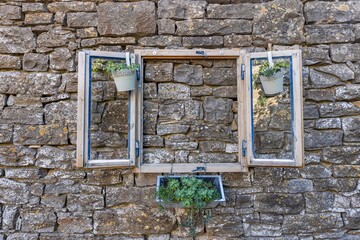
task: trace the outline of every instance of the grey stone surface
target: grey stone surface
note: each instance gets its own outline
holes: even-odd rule
[[[224,43],[223,38],[222,36],[212,36],[208,37],[183,37],[182,39],[182,43],[184,47],[191,48],[196,48],[194,47],[202,48],[213,47],[217,47],[221,48],[222,47]]]
[[[63,145],[68,143],[68,128],[63,125],[55,123],[56,124],[40,125],[16,125],[14,128],[14,142],[19,144],[26,145],[36,145],[38,144],[43,145],[47,144],[48,145]],[[55,138],[52,136],[58,136]]]
[[[306,2],[304,10],[306,21],[309,23],[342,23],[349,22],[352,18],[352,9],[351,4],[347,3],[333,2]]]
[[[54,2],[48,4],[47,7],[50,12],[71,12],[75,11],[88,12],[96,11],[96,4],[92,2]]]
[[[45,4],[43,3],[26,3],[26,2],[22,4],[22,11],[26,13],[27,12],[42,12],[46,11],[45,6]]]
[[[359,55],[360,49],[360,44],[333,44],[330,49],[331,59],[335,62],[340,62],[355,61],[359,61],[360,59]]]
[[[30,28],[26,27],[0,27],[0,53],[25,53],[30,52],[35,49],[36,45],[34,35]]]
[[[245,3],[243,4],[230,4],[232,5],[209,4],[207,7],[207,16],[208,18],[223,19],[233,18],[242,19],[253,19],[254,17],[254,4]]]
[[[232,122],[233,116],[232,109],[232,105],[233,101],[230,99],[215,98],[211,97],[206,97],[204,101],[204,107],[205,119],[206,121],[222,123],[228,124]]]
[[[39,35],[37,39],[37,43],[39,47],[59,47],[67,45],[70,42],[75,42],[75,35],[71,31],[62,29],[63,28],[54,28],[47,32],[44,32]]]
[[[46,55],[42,54],[30,53],[25,53],[23,59],[23,69],[26,71],[30,71],[39,72],[47,71],[49,64],[49,57]]]
[[[247,34],[251,33],[252,29],[252,25],[250,21],[246,20],[230,19],[223,20],[207,19],[193,19],[191,20],[177,21],[176,24],[177,29],[175,34],[182,36],[187,36],[216,35],[239,34]]]
[[[68,13],[67,16],[67,25],[70,27],[96,27],[98,24],[98,14],[96,13],[89,13],[81,12],[77,12],[75,13]]]
[[[53,14],[51,13],[27,13],[25,16],[25,18],[24,23],[27,25],[34,25],[47,24],[51,24],[53,21]]]
[[[130,34],[140,36],[145,36],[155,34],[156,30],[155,5],[153,4],[155,3],[142,1],[143,2],[125,3],[105,3],[99,4],[98,9],[98,30],[101,35],[109,35],[124,36]],[[121,16],[118,18],[113,18],[114,15]]]
[[[313,186],[313,182],[311,180],[305,179],[291,179],[288,184],[290,192],[291,193],[295,193],[310,192],[314,190]]]
[[[51,210],[38,209],[26,210],[25,209],[20,211],[20,215],[22,219],[22,230],[24,231],[43,232],[53,232],[55,228],[56,222],[56,217],[55,213]]]
[[[175,20],[167,19],[159,19],[158,21],[157,19],[157,23],[158,33],[161,34],[174,34],[175,32]]]
[[[21,7],[17,6],[9,5],[2,5],[4,6],[0,6],[0,19],[17,20],[21,19]]]
[[[39,147],[36,157],[36,166],[43,168],[54,168],[67,169],[71,169],[72,167],[72,161],[75,157],[75,155],[73,151],[68,151],[60,149],[55,147],[49,146],[44,146],[40,148]]]
[[[205,15],[205,11],[207,3],[206,1],[202,0],[190,1],[192,0],[160,0],[158,4],[158,8],[157,13],[159,18],[183,19],[194,18],[203,18]]]
[[[360,117],[348,117],[342,119],[342,127],[344,131],[344,142],[359,142],[360,140]]]
[[[56,70],[62,70],[73,71],[75,70],[75,66],[74,62],[73,55],[69,49],[65,48],[56,48],[50,55],[50,68]]]
[[[267,3],[262,3],[255,11],[254,24],[253,29],[254,41],[263,44],[267,42],[271,42],[273,44],[294,44],[301,43],[304,39],[304,31],[303,29],[305,20],[302,14],[303,4],[298,0],[292,0],[288,1],[284,0],[278,0]]]
[[[0,54],[0,67],[3,69],[20,69],[21,67],[21,58],[19,57],[10,55]]]
[[[59,213],[57,216],[58,230],[59,232],[70,233],[81,233],[92,232],[92,214],[90,213],[86,213],[76,212],[74,213]]]
[[[310,44],[315,44],[336,43],[340,43],[353,42],[355,39],[355,35],[353,31],[353,26],[348,24],[344,24],[334,25],[331,24],[327,25],[310,25],[305,27],[306,42]]]
[[[203,83],[203,74],[202,67],[199,65],[194,65],[183,64],[175,66],[174,71],[174,81],[176,82],[185,83],[189,85],[202,85]]]
[[[140,39],[139,40],[139,44],[142,46],[148,46],[167,47],[179,47],[182,45],[181,42],[181,37],[169,36],[154,36],[152,37],[144,37]]]
[[[151,62],[150,62],[146,64],[145,73],[145,81],[158,82],[168,82],[173,80],[173,63],[172,63]]]
[[[164,99],[183,100],[185,100],[190,98],[190,87],[186,85],[182,84],[174,83],[162,83],[158,84],[158,94],[159,98]]]
[[[345,164],[343,163],[350,164],[358,164],[360,161],[359,157],[358,159],[358,155],[360,152],[360,148],[355,146],[340,146],[338,147],[330,147],[324,148],[322,152],[323,156],[323,161],[331,163],[340,164]]]

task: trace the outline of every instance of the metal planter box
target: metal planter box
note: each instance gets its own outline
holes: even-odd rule
[[[222,181],[222,179],[220,175],[200,175],[196,176],[158,176],[157,179],[156,191],[158,191],[160,186],[164,186],[169,178],[177,178],[177,179],[185,177],[193,177],[202,179],[205,181],[212,182],[216,188],[221,197],[220,198],[208,203],[205,208],[212,208],[216,207],[219,203],[225,202],[225,196]],[[156,198],[156,202],[162,206],[166,208],[185,208],[180,204],[182,203],[166,203],[161,200],[157,197]]]

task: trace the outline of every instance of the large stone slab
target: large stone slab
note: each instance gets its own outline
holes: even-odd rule
[[[5,69],[20,69],[21,67],[21,58],[16,56],[0,54],[0,68]]]
[[[51,210],[39,209],[24,209],[20,211],[20,214],[22,218],[22,229],[23,231],[40,232],[53,232],[55,229],[56,221],[56,217],[55,213]]]
[[[320,148],[331,146],[337,146],[342,145],[343,132],[340,130],[336,130],[318,131],[315,130],[311,131],[305,132],[304,139],[305,145],[305,149]]]
[[[50,146],[42,146],[42,147],[38,149],[38,152],[36,156],[36,166],[43,168],[50,168],[71,169],[72,167],[72,162],[75,158],[75,152],[73,151],[68,151],[54,147]]]
[[[249,3],[245,3],[241,4],[230,4],[226,5],[214,4],[209,4],[207,8],[207,17],[209,18],[222,19],[234,18],[239,19],[253,19],[255,11],[254,10],[254,5]]]
[[[69,27],[94,27],[98,25],[98,15],[99,14],[95,13],[77,12],[75,13],[68,13],[67,16],[67,23]]]
[[[358,85],[352,84],[354,85],[349,85],[338,87],[337,87],[335,91],[335,95],[337,100],[360,100],[360,85]]]
[[[7,107],[2,111],[1,116],[1,120],[5,123],[9,123],[28,124],[43,124],[43,110],[44,109],[35,107],[19,108]]]
[[[13,146],[7,147],[9,146],[2,146],[4,147],[0,147],[0,165],[9,166],[26,166],[33,165],[35,161],[36,149],[31,149],[26,147],[20,146]]]
[[[298,214],[305,209],[305,202],[302,194],[291,194],[269,193],[261,193],[259,194],[255,194],[255,199],[254,203],[255,211],[272,213],[283,214]]]
[[[41,125],[16,125],[14,129],[14,142],[19,144],[26,145],[61,145],[68,144],[68,128],[65,126],[60,124],[54,123],[55,124]]]
[[[252,25],[251,21],[247,20],[229,19],[222,20],[208,19],[190,19],[192,20],[177,21],[176,24],[177,27],[176,34],[182,36],[194,36],[214,35],[219,34],[217,35],[238,34],[250,34],[252,31]]]
[[[110,209],[103,211],[95,211],[94,216],[94,230],[95,234],[107,234],[110,232],[113,234],[145,234],[168,233],[174,229],[176,220],[174,215],[168,210],[160,211],[156,208],[134,207],[124,207],[120,209]]]
[[[209,97],[205,97],[204,104],[203,104],[205,116],[205,120],[212,122],[216,122],[220,123],[229,124],[232,122],[233,118],[233,114],[232,109],[233,101],[230,99],[217,98]]]
[[[48,31],[49,32],[44,32],[39,35],[37,39],[37,43],[39,47],[58,47],[65,46],[70,42],[75,42],[75,35],[71,31],[62,29],[63,28],[55,28]]]
[[[157,13],[159,18],[183,19],[196,18],[203,18],[205,14],[205,10],[207,3],[206,1],[202,0],[194,0],[196,1],[190,0],[160,0],[158,3],[158,9]]]
[[[323,149],[322,154],[323,156],[322,161],[331,163],[336,164],[359,164],[360,162],[360,157],[359,159],[360,153],[360,147],[354,146],[340,146],[338,147],[328,147]]]
[[[36,46],[35,39],[34,35],[30,28],[26,27],[0,27],[0,53],[25,53],[30,52],[35,49]]]
[[[332,24],[330,25],[310,25],[305,27],[306,38],[306,42],[309,44],[315,44],[338,43],[342,43],[351,42],[355,40],[355,35],[353,31],[353,26],[349,24],[338,24],[336,25]]]
[[[17,6],[9,5],[2,5],[4,6],[0,6],[0,19],[16,20],[20,20],[21,18],[21,7]]]
[[[174,71],[174,81],[177,82],[185,83],[189,85],[202,85],[203,83],[203,76],[202,67],[199,65],[194,65],[183,64],[175,66]]]
[[[92,216],[91,212],[87,213],[88,212],[81,213],[83,212],[77,212],[73,213],[58,213],[57,216],[57,221],[58,225],[57,229],[59,232],[68,233],[82,233],[91,232],[93,228],[92,227]]]
[[[360,142],[360,117],[348,117],[342,119],[342,127],[344,131],[344,142]]]
[[[253,34],[254,36],[253,40],[259,44],[263,44],[270,42],[273,44],[297,44],[303,42],[304,38],[303,28],[305,20],[303,16],[303,3],[299,0],[277,0],[260,4],[258,8],[255,9],[255,13]]]
[[[340,62],[355,61],[359,61],[360,59],[360,44],[358,43],[354,43],[356,44],[335,44],[331,45],[330,51],[331,59],[335,62]]]
[[[126,36],[127,35],[145,36],[157,33],[156,32],[155,3],[146,1],[140,1],[142,2],[128,3],[103,3],[98,5],[98,30],[101,35]]]
[[[352,18],[351,3],[343,2],[308,2],[305,4],[304,11],[307,24],[308,23],[340,23],[349,22]]]

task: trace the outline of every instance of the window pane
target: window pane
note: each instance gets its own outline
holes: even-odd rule
[[[272,67],[267,58],[257,59],[251,59],[251,90],[251,105],[253,140],[252,138],[253,154],[254,159],[294,159],[294,153],[293,134],[292,85],[291,62],[291,58],[286,57],[274,58]]]
[[[123,59],[91,57],[90,76],[89,111],[90,115],[89,130],[89,160],[106,159],[129,159],[128,150],[129,126],[128,122],[129,116],[129,91],[118,92],[111,75],[104,72],[103,68],[107,62],[112,61],[117,62],[125,60]]]

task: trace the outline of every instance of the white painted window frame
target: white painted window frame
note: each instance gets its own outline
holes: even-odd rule
[[[123,59],[128,62],[126,63],[135,62],[135,55],[123,52],[88,51],[81,51],[78,55],[78,102],[77,125],[77,144],[76,167],[87,167],[91,168],[104,167],[125,167],[134,166],[136,161],[136,146],[137,138],[136,140],[137,133],[136,120],[137,116],[136,107],[136,101],[137,89],[130,91],[129,102],[129,126],[128,151],[129,159],[99,159],[89,160],[89,125],[90,117],[89,113],[90,95],[90,78],[91,72],[90,68],[91,58],[98,57]]]
[[[293,159],[258,159],[254,157],[253,150],[252,139],[254,138],[252,129],[251,108],[251,67],[250,60],[257,58],[268,58],[268,52],[246,53],[244,62],[246,67],[245,71],[246,73],[245,86],[246,90],[246,98],[242,105],[242,115],[246,117],[246,127],[245,132],[248,134],[243,138],[239,138],[239,144],[243,142],[246,147],[247,155],[247,165],[250,167],[303,167],[304,163],[303,117],[303,98],[302,75],[302,63],[301,50],[287,50],[283,51],[275,51],[271,52],[273,57],[290,57],[292,61],[292,70],[293,108],[293,141],[294,149],[293,153],[294,157]]]

